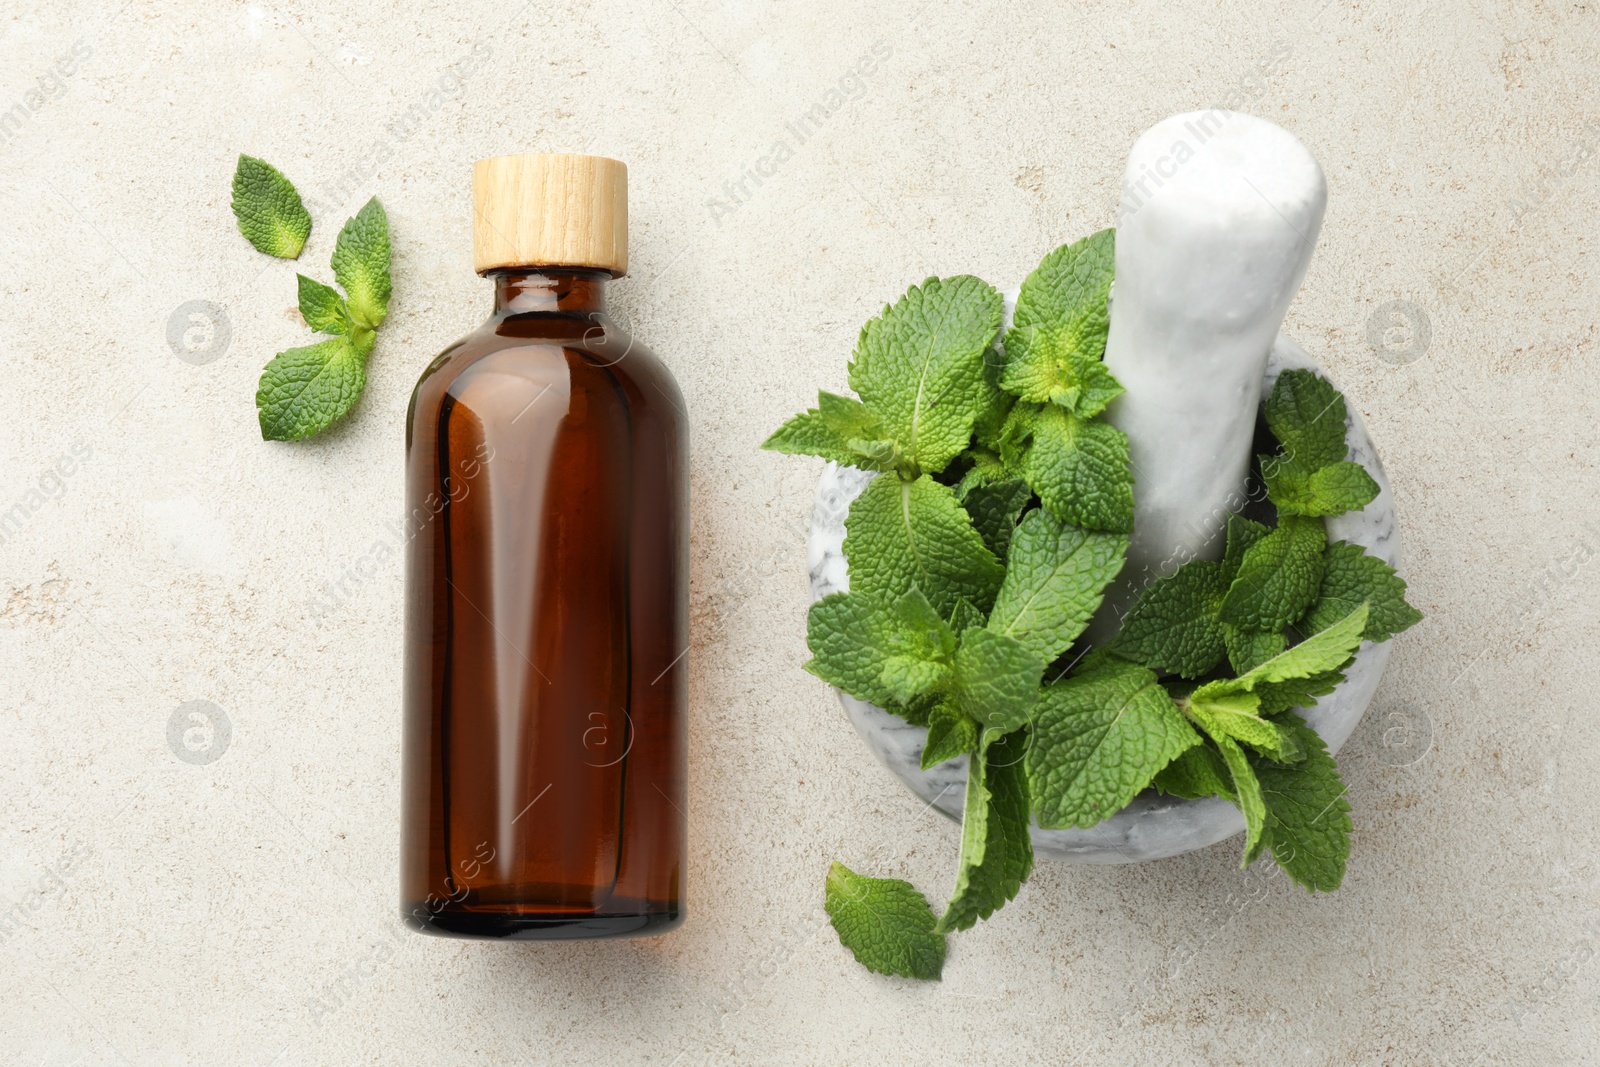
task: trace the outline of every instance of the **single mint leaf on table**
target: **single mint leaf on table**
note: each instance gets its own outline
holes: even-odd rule
[[[1288,642],[1283,632],[1258,633],[1245,630],[1226,624],[1220,624],[1227,656],[1231,667],[1238,674],[1243,674],[1284,651]]]
[[[1351,821],[1345,786],[1322,738],[1295,716],[1286,718],[1285,726],[1296,734],[1306,756],[1293,766],[1262,759],[1251,761],[1259,783],[1265,812],[1263,836],[1278,865],[1297,882],[1311,891],[1333,891],[1342,883],[1350,848]]]
[[[331,260],[336,280],[346,293],[346,302],[352,319],[357,326],[375,331],[385,319],[392,288],[390,273],[390,240],[387,214],[375,196],[367,202],[356,215],[347,221],[339,233]]]
[[[1006,560],[1011,539],[1021,513],[1033,496],[1032,491],[1022,479],[1011,479],[990,484],[970,486],[962,498],[963,505],[986,544],[998,559]]]
[[[232,184],[232,208],[240,231],[257,250],[277,258],[294,259],[301,253],[312,226],[311,218],[293,184],[273,166],[258,158],[240,154]]]
[[[808,613],[807,640],[814,657],[804,668],[823,680],[860,699],[877,704],[904,704],[950,680],[949,661],[955,649],[955,636],[917,588],[912,588],[892,603],[863,592],[832,593],[813,604]]]
[[[1185,678],[1196,678],[1215,668],[1225,653],[1224,626],[1217,619],[1218,608],[1228,589],[1231,574],[1223,563],[1197,560],[1185,564],[1174,573],[1153,581],[1139,596],[1109,647],[1114,653],[1155,670],[1169,672]]]
[[[1023,763],[1027,742],[1023,731],[999,738],[986,730],[980,749],[969,762],[957,880],[949,905],[934,929],[941,933],[969,929],[980,919],[986,919],[1014,897],[1031,872],[1034,860],[1029,829],[1029,793]]]
[[[348,332],[351,324],[347,307],[344,300],[334,288],[297,273],[299,310],[307,325],[317,332],[335,335],[342,335]]]
[[[988,629],[973,627],[963,633],[955,656],[954,699],[960,710],[987,727],[1004,733],[1017,729],[1027,722],[1039,694],[1040,679],[1047,662],[1045,657],[1019,640]]]
[[[1082,418],[1054,405],[1035,405],[1019,402],[1012,414],[1013,424],[1006,430],[1014,446],[1024,440],[1030,442],[1020,462],[1023,477],[1051,513],[1066,522],[1089,529],[1125,533],[1131,532],[1133,519],[1133,496],[1127,437],[1107,422]]]
[[[1173,759],[1200,740],[1152,671],[1136,664],[1112,658],[1095,669],[1045,687],[1035,714],[1032,744],[1027,753],[1027,772],[1036,817],[1041,828],[1090,827],[1125,807]]]
[[[1198,799],[1213,796],[1234,800],[1231,774],[1220,754],[1211,744],[1203,742],[1187,749],[1156,775],[1151,784],[1161,792],[1188,799]]]
[[[1329,545],[1325,555],[1325,568],[1318,598],[1298,627],[1303,632],[1313,635],[1345,617],[1361,603],[1368,603],[1370,610],[1363,637],[1374,642],[1385,641],[1420,621],[1423,615],[1405,600],[1406,584],[1387,563],[1365,552],[1361,546],[1341,541]]]
[[[984,368],[987,351],[997,333],[1003,306],[1001,294],[980,279],[964,275],[945,279],[929,278],[862,327],[849,369],[849,384],[865,404],[883,420],[887,437],[897,442],[906,460],[924,473],[938,473],[969,445],[976,418],[994,402]]]
[[[1002,388],[1024,400],[1054,403],[1087,419],[1097,414],[1123,390],[1102,363],[1108,328],[1108,296],[1113,276],[1115,231],[1108,229],[1053,250],[1025,280],[1019,292],[1013,325],[1005,337],[1006,362],[1000,381]]]
[[[1324,568],[1325,528],[1321,519],[1282,515],[1279,526],[1255,542],[1244,553],[1238,572],[1217,613],[1222,622],[1255,632],[1281,631],[1286,625],[1302,616],[1318,595]]]
[[[947,617],[958,598],[965,598],[980,611],[988,610],[1005,572],[957,501],[951,488],[924,475],[910,482],[892,473],[874,478],[852,504],[845,522],[847,534],[843,547],[847,559],[851,589],[893,602],[914,586],[921,590],[941,616]]]
[[[951,759],[971,753],[977,749],[980,737],[980,725],[948,699],[934,706],[928,717],[928,735],[921,757],[920,766],[924,770]]]
[[[365,353],[347,336],[338,336],[310,346],[289,349],[274,356],[261,374],[256,400],[261,433],[265,440],[299,440],[319,432],[350,411],[365,385]]]
[[[1345,440],[1347,411],[1344,399],[1327,379],[1310,370],[1292,369],[1281,372],[1264,405],[1266,421],[1282,447],[1284,457],[1308,472],[1345,460],[1348,451]]]
[[[936,920],[925,897],[905,880],[863,876],[835,861],[826,878],[824,907],[842,943],[862,965],[877,973],[926,980],[939,980],[947,951],[946,937],[935,929]]]
[[[989,629],[1016,639],[1048,662],[1071,646],[1100,605],[1105,588],[1123,567],[1129,538],[1123,534],[1092,532],[1064,523],[1041,508],[1027,514],[1012,535],[1007,569],[988,621]]]

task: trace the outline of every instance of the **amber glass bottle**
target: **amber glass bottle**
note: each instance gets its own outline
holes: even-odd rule
[[[412,927],[446,935],[533,939],[627,936],[667,932],[684,916],[687,509],[686,426],[682,398],[666,367],[606,316],[605,285],[626,272],[626,168],[601,157],[525,155],[482,160],[474,171],[475,265],[494,285],[495,307],[489,321],[431,362],[415,388],[407,424],[407,557],[402,910]]]

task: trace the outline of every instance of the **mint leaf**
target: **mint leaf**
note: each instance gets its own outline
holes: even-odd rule
[[[1090,827],[1123,808],[1172,760],[1200,740],[1151,671],[1133,663],[1110,658],[1098,668],[1044,688],[1035,716],[1033,743],[1027,754],[1028,780],[1039,825],[1046,828]]]
[[[1310,481],[1311,495],[1316,509],[1307,514],[1320,515],[1335,515],[1363,508],[1378,496],[1380,488],[1363,465],[1350,461],[1341,461],[1322,467],[1312,474]]]
[[[1316,697],[1331,691],[1343,677],[1341,669],[1359,645],[1367,616],[1367,606],[1363,604],[1336,624],[1235,678],[1219,679],[1198,687],[1188,696],[1191,705],[1230,699],[1245,693],[1253,695],[1257,702],[1250,706],[1262,716],[1269,718],[1293,707],[1312,703]]]
[[[900,717],[910,724],[916,726],[928,726],[932,710],[942,698],[942,694],[938,692],[930,692],[904,703],[889,701],[877,705],[885,710]]]
[[[1224,627],[1217,619],[1217,610],[1229,586],[1229,574],[1222,563],[1198,560],[1184,564],[1173,574],[1156,580],[1141,593],[1109,647],[1118,655],[1157,670],[1173,673],[1185,678],[1195,678],[1212,670],[1220,661],[1225,651]]]
[[[1124,390],[1101,360],[1105,339],[1103,326],[1097,340],[1099,347],[1091,353],[1083,348],[1084,339],[1073,334],[1068,326],[1058,327],[1012,327],[1006,334],[1007,360],[1000,385],[1023,401],[1053,403],[1081,417],[1090,418],[1098,414]]]
[[[999,388],[999,380],[1002,369],[1002,360],[991,350],[985,353],[982,384],[976,398],[979,402],[979,410],[973,424],[973,437],[981,448],[990,452],[998,452],[1001,432],[1015,402],[1014,396]]]
[[[1226,734],[1220,735],[1207,731],[1228,769],[1232,783],[1233,800],[1245,816],[1247,830],[1245,848],[1241,867],[1247,866],[1257,858],[1265,844],[1263,835],[1266,821],[1266,809],[1259,780],[1243,750]]]
[[[762,443],[762,449],[793,455],[812,455],[844,465],[858,466],[867,469],[887,469],[889,467],[875,468],[849,447],[848,442],[829,426],[816,409],[809,409],[792,417]]]
[[[944,934],[935,931],[935,918],[924,896],[905,880],[863,876],[834,861],[826,878],[824,906],[843,946],[849,949],[860,964],[877,973],[926,980],[939,980],[948,948]]]
[[[1287,646],[1286,638],[1283,632],[1256,633],[1225,624],[1220,624],[1229,664],[1237,674],[1243,674],[1284,651]]]
[[[891,604],[869,594],[854,591],[830,594],[812,605],[808,613],[807,641],[814,658],[804,666],[811,673],[857,698],[877,704],[904,704],[950,680],[949,660],[955,649],[955,636],[917,588],[912,588]]]
[[[977,609],[968,601],[964,598],[958,598],[955,603],[949,615],[949,625],[958,638],[967,629],[976,626],[983,626],[986,621],[984,614]]]
[[[862,469],[887,471],[895,469],[902,461],[895,443],[884,438],[882,422],[857,400],[819,390],[819,405],[790,419],[763,443],[762,448],[786,454],[812,455]]]
[[[1028,782],[1023,769],[1026,734],[1020,731],[1000,739],[986,730],[980,751],[969,763],[958,874],[950,903],[934,929],[941,933],[969,929],[980,919],[986,919],[1015,896],[1033,868],[1033,855],[1029,830]]]
[[[1189,716],[1213,738],[1225,735],[1237,742],[1248,745],[1271,758],[1292,763],[1303,757],[1304,752],[1296,735],[1281,724],[1262,718],[1258,713],[1261,699],[1252,693],[1236,693],[1203,700],[1198,693],[1190,698]]]
[[[299,311],[310,327],[317,332],[338,335],[347,333],[350,326],[349,315],[343,298],[333,288],[297,273]]]
[[[1281,517],[1279,526],[1246,549],[1238,573],[1218,609],[1220,621],[1254,632],[1276,632],[1302,615],[1318,595],[1324,569],[1323,556],[1326,538],[1323,520],[1290,515]]]
[[[1040,508],[1027,514],[1013,534],[1007,569],[989,618],[989,629],[1016,639],[1048,663],[1066,649],[1077,638],[1101,603],[1104,589],[1123,567],[1129,539],[1124,535],[1091,532],[1064,523]]]
[[[1292,767],[1266,760],[1252,761],[1259,782],[1265,811],[1263,836],[1279,867],[1310,891],[1333,891],[1341,885],[1350,848],[1350,806],[1334,760],[1321,738],[1298,718],[1290,716],[1285,725],[1296,735],[1306,756]]]
[[[1407,629],[1422,618],[1422,614],[1405,601],[1406,584],[1388,564],[1364,551],[1361,546],[1341,541],[1328,546],[1325,556],[1325,568],[1318,599],[1298,627],[1302,632],[1313,634],[1325,629],[1354,610],[1360,603],[1368,603],[1370,610],[1363,636],[1367,641],[1382,642]]]
[[[1011,539],[1021,513],[1032,498],[1032,490],[1021,479],[1011,479],[987,485],[975,485],[967,489],[962,499],[963,505],[986,544],[999,560],[1006,560]]]
[[[847,534],[843,547],[847,558],[852,589],[892,602],[914,586],[923,592],[941,616],[948,616],[958,597],[964,597],[981,611],[988,610],[1003,576],[1003,568],[984,543],[950,488],[924,475],[910,482],[890,473],[873,479],[851,506],[846,521]]]
[[[1013,325],[1004,338],[1007,358],[999,385],[1025,401],[1053,402],[1086,419],[1097,414],[1123,390],[1101,361],[1108,331],[1108,298],[1114,266],[1114,230],[1107,229],[1052,251],[1024,281],[1019,294]]]
[[[1226,550],[1223,563],[1230,582],[1236,576],[1243,561],[1244,553],[1260,539],[1270,533],[1272,528],[1237,514],[1229,514],[1226,531]]]
[[[965,461],[967,466],[954,488],[957,496],[965,506],[968,494],[978,488],[989,487],[1016,477],[996,452],[980,446],[975,446],[964,451],[959,459]]]
[[[950,701],[944,701],[934,706],[928,717],[928,735],[920,760],[921,769],[927,770],[938,764],[975,751],[978,747],[980,732],[979,724]]]
[[[1258,685],[1254,691],[1261,701],[1260,714],[1264,717],[1273,717],[1291,708],[1309,706],[1315,703],[1317,698],[1331,692],[1345,677],[1342,669],[1334,669],[1305,677],[1288,679],[1278,682]]]
[[[1227,686],[1235,690],[1255,690],[1265,683],[1274,683],[1307,678],[1339,668],[1348,660],[1360,643],[1370,611],[1364,602],[1342,619],[1237,678],[1209,684]]]
[[[1133,518],[1133,497],[1127,438],[1119,429],[1105,422],[1080,418],[1053,404],[1040,407],[1020,402],[1013,410],[1007,433],[1014,445],[1024,439],[1031,442],[1021,462],[1022,475],[1050,512],[1065,522],[1095,530],[1131,533]]]
[[[955,657],[955,681],[953,694],[961,710],[989,728],[1003,732],[1014,730],[1026,723],[1039,694],[1039,682],[1047,660],[1020,641],[988,629],[970,627],[962,635]]]
[[[258,251],[280,258],[294,259],[298,257],[311,230],[312,222],[300,196],[292,184],[281,172],[261,159],[240,154],[232,184],[232,208],[240,231]]]
[[[863,402],[882,419],[889,438],[897,442],[908,461],[923,472],[938,473],[968,445],[976,418],[989,405],[984,376],[985,354],[998,330],[1003,301],[996,289],[975,277],[963,275],[946,279],[928,278],[862,328],[849,369],[849,383]]]
[[[1354,462],[1340,461],[1309,472],[1291,460],[1261,456],[1263,476],[1269,496],[1281,515],[1330,516],[1362,508],[1376,498],[1380,489],[1365,468]]]
[[[1199,799],[1214,795],[1234,800],[1231,774],[1218,751],[1208,743],[1201,743],[1188,748],[1156,775],[1151,784],[1161,792],[1188,799]]]
[[[1282,447],[1284,456],[1303,470],[1312,471],[1344,460],[1347,453],[1345,438],[1347,411],[1344,399],[1328,380],[1311,370],[1296,369],[1282,371],[1264,405],[1267,424]]]
[[[316,434],[350,411],[365,385],[364,354],[350,338],[340,336],[309,346],[289,349],[276,355],[265,368],[259,381],[256,403],[263,440],[297,440]]]
[[[357,215],[347,221],[339,233],[331,260],[336,280],[345,291],[350,315],[356,324],[369,330],[376,330],[386,317],[388,301],[391,295],[389,230],[387,216],[380,202],[374,197],[365,204]]]

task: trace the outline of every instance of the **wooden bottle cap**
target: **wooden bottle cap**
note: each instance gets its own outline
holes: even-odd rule
[[[475,269],[480,274],[497,268],[555,266],[604,270],[619,278],[627,273],[627,169],[624,163],[606,157],[570,154],[515,154],[476,161],[473,177]]]

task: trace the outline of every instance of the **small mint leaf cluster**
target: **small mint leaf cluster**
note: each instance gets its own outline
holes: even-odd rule
[[[927,980],[942,974],[948,932],[968,929],[1014,898],[1034,866],[1029,828],[1093,827],[1150,788],[1181,797],[1225,797],[1246,815],[1245,865],[1268,850],[1291,877],[1313,891],[1338,887],[1349,851],[1349,807],[1333,760],[1319,736],[1292,712],[1334,689],[1361,640],[1383,641],[1420,620],[1394,570],[1354,545],[1327,542],[1323,517],[1366,505],[1378,491],[1365,469],[1347,460],[1345,400],[1311,371],[1285,371],[1264,406],[1280,451],[1261,462],[1277,525],[1230,515],[1223,559],[1193,561],[1146,588],[1109,644],[1091,650],[1081,636],[1124,563],[1134,520],[1128,441],[1103,415],[1123,389],[1103,364],[1115,236],[1108,230],[1054,250],[1023,283],[1012,327],[1000,338],[1001,299],[993,287],[971,276],[927,280],[862,327],[848,370],[854,397],[822,392],[815,407],[786,422],[763,446],[879,472],[850,506],[844,544],[851,590],[820,599],[808,613],[809,672],[928,731],[921,766],[964,759],[967,785],[955,885],[941,916],[908,882],[864,876],[834,863],[824,901],[842,943],[873,971]]]
[[[377,330],[386,317],[391,290],[388,218],[380,202],[374,197],[339,232],[330,265],[343,292],[298,273],[298,309],[309,327],[331,337],[318,343],[281,352],[266,366],[259,383],[256,401],[262,438],[269,440],[298,440],[317,434],[348,413],[366,386],[365,361],[374,347]],[[282,173],[264,161],[241,154],[233,182],[233,208],[241,233],[260,251],[282,258],[298,258],[311,229],[311,220],[296,189]]]

